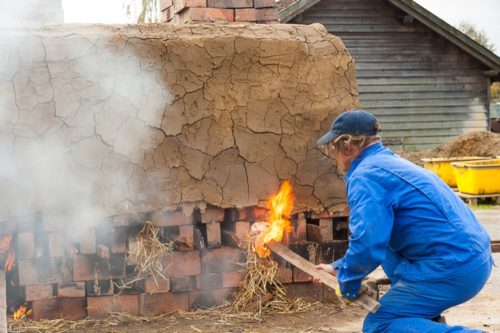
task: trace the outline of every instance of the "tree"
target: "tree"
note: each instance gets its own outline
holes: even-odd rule
[[[160,21],[160,0],[124,0],[124,7],[127,16],[134,19],[138,23],[154,23]]]
[[[477,28],[474,25],[467,22],[461,22],[457,28],[469,37],[488,49],[493,52],[495,49],[494,44],[489,41],[489,39],[484,31]]]

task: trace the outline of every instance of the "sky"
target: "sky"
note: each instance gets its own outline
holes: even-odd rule
[[[415,1],[433,13],[453,26],[457,26],[460,22],[464,21],[472,24],[485,32],[488,38],[495,46],[496,53],[500,55],[500,0],[417,0]],[[63,0],[63,6],[65,14],[65,22],[70,23],[132,23],[132,20],[126,16],[123,7],[124,0]]]

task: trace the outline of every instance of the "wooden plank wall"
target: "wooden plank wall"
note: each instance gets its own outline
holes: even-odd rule
[[[328,31],[342,39],[355,61],[361,102],[363,108],[377,115],[382,125],[382,136],[386,144],[394,149],[415,150],[428,149],[449,141],[453,137],[470,131],[487,129],[488,101],[488,83],[480,63],[453,44],[415,20],[410,23],[402,23],[404,14],[385,0],[323,0],[292,21],[303,24],[322,23]]]

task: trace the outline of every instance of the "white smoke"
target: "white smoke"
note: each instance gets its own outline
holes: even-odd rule
[[[13,2],[1,10],[0,21],[7,14],[12,25],[0,27],[0,163],[0,221],[13,216],[42,212],[43,228],[48,231],[67,229],[76,240],[86,230],[99,224],[104,217],[125,210],[133,199],[135,190],[130,181],[135,173],[144,169],[144,152],[154,150],[165,138],[161,128],[164,110],[171,98],[160,78],[161,67],[146,57],[139,56],[124,43],[122,48],[114,48],[108,28],[90,26],[69,28],[79,32],[67,35],[65,26],[37,29],[20,27],[18,23],[26,16],[25,6],[15,6]]]

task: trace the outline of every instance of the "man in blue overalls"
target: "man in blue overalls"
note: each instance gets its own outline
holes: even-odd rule
[[[440,316],[444,310],[471,299],[482,289],[491,272],[492,260],[489,236],[468,207],[437,176],[401,158],[382,145],[377,134],[379,127],[376,117],[366,111],[354,110],[340,114],[335,120],[329,132],[316,142],[326,146],[332,158],[336,160],[338,170],[345,175],[348,202],[350,209],[350,232],[349,245],[345,256],[330,265],[320,264],[318,268],[337,275],[342,296],[351,300],[359,295],[361,280],[381,264],[391,283],[391,288],[380,300],[382,307],[374,314],[368,314],[364,321],[363,332],[480,332],[459,326],[451,326],[431,320]]]

